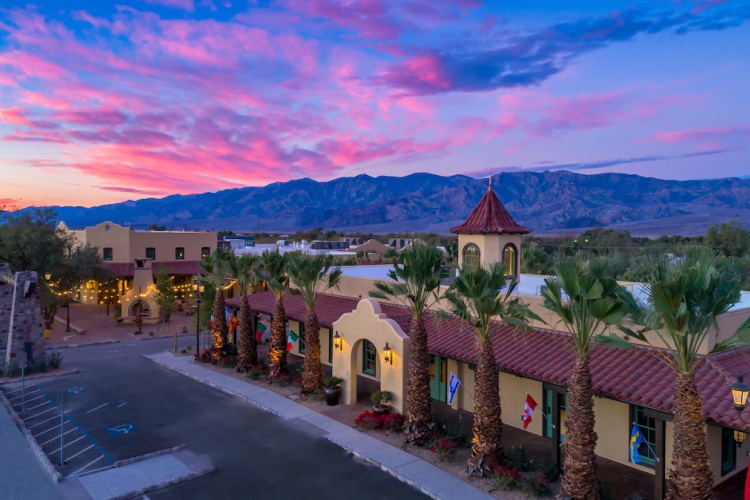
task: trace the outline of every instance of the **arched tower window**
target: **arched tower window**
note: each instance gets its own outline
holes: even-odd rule
[[[518,276],[517,261],[518,258],[516,246],[512,244],[508,244],[504,247],[503,254],[503,266],[505,270],[505,275]]]
[[[479,266],[480,262],[480,252],[478,246],[472,243],[468,243],[464,248],[463,253],[463,267],[470,267]]]

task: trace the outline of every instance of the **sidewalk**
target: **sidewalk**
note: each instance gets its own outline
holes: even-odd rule
[[[33,455],[24,438],[4,408],[0,405],[0,457],[0,498],[11,500],[42,499],[47,500],[62,498],[49,476],[43,471]]]
[[[190,357],[175,357],[168,353],[144,356],[161,365],[234,396],[242,398],[249,403],[279,416],[285,419],[308,427],[312,425],[320,429],[323,436],[354,454],[378,467],[435,499],[454,500],[476,500],[493,498],[488,495],[432,465],[395,447],[360,432],[352,428],[271,391],[200,366],[192,362]]]

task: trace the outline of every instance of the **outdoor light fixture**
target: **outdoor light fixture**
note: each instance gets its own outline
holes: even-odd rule
[[[49,281],[51,279],[52,275],[50,272],[46,272],[45,275],[44,274],[46,280]]]
[[[193,291],[197,291],[198,289],[198,285],[197,283],[193,283],[192,286]]]
[[[735,430],[734,433],[734,439],[738,446],[739,447],[741,447],[743,442],[745,441],[746,435],[745,433],[741,431]]]
[[[750,393],[750,386],[744,383],[742,375],[739,375],[737,381],[730,385],[734,407],[741,414],[747,405],[748,394]]]
[[[386,344],[383,350],[384,354],[384,358],[385,362],[391,365],[393,364],[393,350],[389,345],[387,341]]]
[[[343,350],[343,338],[339,335],[338,331],[336,331],[333,337],[334,348],[341,350]]]

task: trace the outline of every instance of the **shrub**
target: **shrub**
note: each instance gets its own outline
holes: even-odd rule
[[[139,330],[135,330],[137,331],[134,331],[134,335],[141,335],[143,332]]]
[[[507,459],[511,462],[512,466],[516,468],[520,471],[529,471],[529,466],[526,451],[522,445],[511,447],[507,454]]]
[[[63,357],[62,353],[58,351],[59,352],[52,352],[47,354],[47,363],[52,369],[56,369],[60,367],[62,363]]]
[[[213,352],[209,349],[205,349],[202,353],[198,353],[194,354],[194,358],[196,361],[200,361],[204,363],[207,363],[213,360]]]
[[[554,480],[558,475],[558,470],[557,466],[553,463],[546,460],[542,457],[534,457],[529,461],[529,465],[532,470],[537,472],[550,482]]]
[[[436,454],[438,461],[443,462],[448,460],[455,452],[457,448],[457,444],[453,440],[449,439],[438,439],[429,449]]]
[[[268,369],[265,365],[256,365],[250,367],[247,371],[247,377],[252,380],[259,380],[266,377]]]
[[[644,500],[644,499],[640,494],[636,493],[632,493],[625,498],[625,500]]]
[[[323,383],[325,387],[331,389],[335,389],[340,388],[342,383],[343,383],[343,379],[339,377],[333,376],[328,376],[323,378]]]
[[[182,334],[186,334],[188,333],[188,329],[187,326],[183,326],[182,329]]]
[[[361,414],[355,419],[355,426],[363,430],[372,430],[380,428],[381,423],[381,419],[377,416],[375,416],[373,412],[366,411]]]
[[[8,377],[12,377],[20,372],[20,370],[17,362],[15,359],[11,359],[7,365],[4,365],[4,376]]]
[[[388,406],[392,401],[392,393],[389,391],[385,391],[380,390],[373,392],[370,398],[371,402],[376,406]]]
[[[523,490],[528,494],[534,496],[545,496],[551,494],[550,483],[542,474],[534,473],[533,475],[524,478],[521,485]]]
[[[29,368],[32,368],[28,371],[37,371],[41,373],[46,373],[48,370],[48,362],[46,357],[37,359],[32,365],[31,362]]]
[[[185,354],[187,353],[187,349],[184,348],[180,350],[181,354]]]
[[[149,334],[150,336],[154,336],[156,334],[152,331],[150,331]]]
[[[491,478],[491,487],[490,491],[505,490],[511,490],[518,487],[521,482],[521,475],[516,467],[500,466],[493,474]]]
[[[404,416],[399,413],[389,413],[379,417],[382,421],[382,426],[383,430],[388,430],[396,432],[400,432],[403,428],[404,424]]]

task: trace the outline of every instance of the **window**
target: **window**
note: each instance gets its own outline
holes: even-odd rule
[[[185,251],[183,247],[176,247],[175,252],[175,259],[178,260],[184,260],[185,256]]]
[[[103,248],[103,260],[108,261],[114,260],[113,259],[113,249],[110,247],[107,247]]]
[[[656,433],[656,419],[647,415],[642,407],[636,406],[631,406],[632,409],[633,421],[639,428],[642,434],[643,440],[637,450],[642,461],[641,465],[653,467],[655,463]],[[629,431],[632,435],[632,426]]]
[[[146,247],[145,257],[148,259],[155,260],[155,254],[156,256],[155,250],[156,249],[152,247],[148,247],[147,249]]]
[[[721,475],[723,476],[734,470],[736,467],[736,443],[733,430],[728,428],[722,428],[721,453]]]
[[[517,255],[516,249],[514,245],[509,244],[504,247],[503,253],[503,264],[505,271],[506,276],[510,275],[515,276],[517,275],[516,263]]]
[[[210,247],[202,247],[201,252],[201,258],[204,259],[208,258],[210,255]]]
[[[375,347],[369,340],[364,340],[363,347],[363,373],[373,376],[377,375],[376,374],[376,366],[377,352]]]
[[[479,266],[480,254],[479,249],[476,244],[471,243],[466,245],[463,251],[463,266],[468,267]]]
[[[306,349],[305,346],[305,324],[301,322],[299,324],[299,334],[298,347],[298,351],[300,354],[304,354]]]
[[[328,330],[328,362],[332,364],[333,358],[333,348],[334,350],[333,341],[333,332],[332,330]]]

